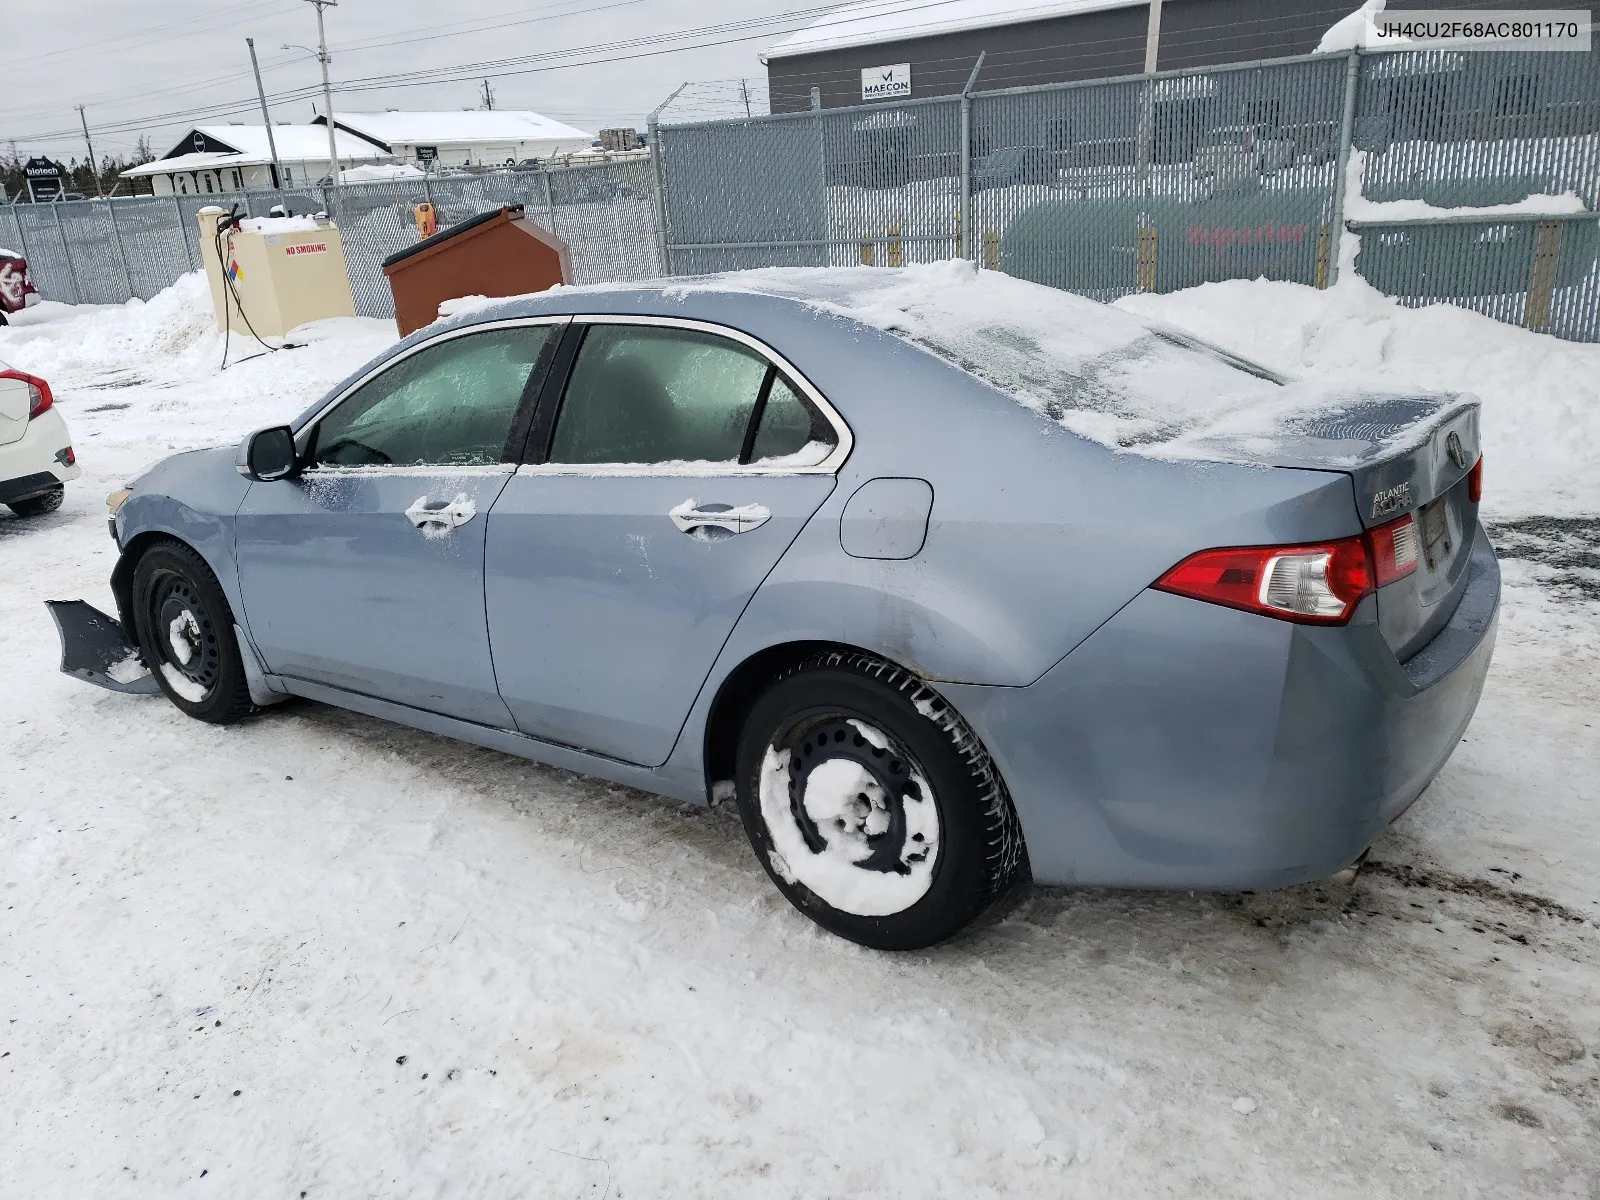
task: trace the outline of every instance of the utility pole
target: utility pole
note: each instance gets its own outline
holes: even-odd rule
[[[94,152],[87,124],[84,105],[80,104],[75,106],[80,115],[80,119],[89,153],[90,166],[94,176],[97,196],[104,199],[104,193],[100,178],[100,168]]]
[[[1157,70],[1162,6],[1163,0],[1149,0],[1149,10],[1144,74],[1147,78],[1141,86],[1139,120],[1136,142],[1136,176],[1142,193],[1147,193],[1154,129],[1155,82],[1152,77]]]
[[[1157,65],[1163,0],[1150,0],[1147,33],[1147,40],[1144,73],[1148,75],[1156,73]]]
[[[272,163],[272,186],[276,189],[282,187],[282,175],[281,166],[276,149],[273,127],[262,83],[253,37],[246,38],[251,60]]]
[[[495,98],[489,80],[486,78],[482,80],[484,109],[494,111],[494,102]]]
[[[327,122],[331,185],[337,190],[341,185],[336,144],[336,136],[329,75],[330,57],[327,50],[324,22],[324,8],[330,6],[337,6],[339,0],[306,0],[315,6],[317,11],[319,58],[322,70],[325,115]]]

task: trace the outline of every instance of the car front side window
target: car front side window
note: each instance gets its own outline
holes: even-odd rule
[[[413,353],[358,388],[317,424],[309,457],[315,466],[478,466],[504,461],[512,426],[532,372],[557,327],[545,325],[502,328],[450,338]]]

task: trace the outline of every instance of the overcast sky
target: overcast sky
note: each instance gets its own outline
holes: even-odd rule
[[[482,103],[477,78],[339,93],[341,83],[398,73],[447,68],[597,46],[585,59],[627,54],[628,59],[491,78],[497,108],[530,108],[587,130],[616,125],[643,126],[647,114],[684,80],[765,80],[758,54],[793,29],[809,23],[826,0],[386,0],[344,0],[326,11],[336,110],[469,108]],[[97,154],[132,151],[140,132],[148,133],[155,153],[162,154],[194,123],[260,122],[259,109],[198,118],[191,110],[254,101],[245,37],[254,36],[274,120],[309,121],[321,97],[271,102],[272,94],[296,92],[320,84],[318,64],[302,50],[281,50],[283,43],[316,44],[315,9],[304,0],[2,0],[6,82],[0,107],[0,147],[14,139],[19,153],[86,157],[74,105],[85,104]],[[701,34],[685,41],[605,50],[613,43],[768,17],[778,17],[758,28]],[[500,71],[554,66],[547,62],[511,64]],[[737,84],[716,94],[738,97]]]

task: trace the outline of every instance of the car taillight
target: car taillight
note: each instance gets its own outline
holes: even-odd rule
[[[1155,589],[1300,624],[1346,624],[1363,597],[1414,572],[1417,565],[1417,535],[1414,520],[1408,515],[1375,530],[1335,541],[1299,546],[1238,547],[1203,551],[1183,560],[1152,585]]]
[[[1413,517],[1409,514],[1394,521],[1369,531],[1367,536],[1370,541],[1376,588],[1381,588],[1415,573],[1418,561],[1418,529]]]
[[[1483,458],[1481,455],[1468,474],[1469,501],[1476,505],[1481,502],[1483,475]]]
[[[16,371],[0,371],[0,377],[22,381],[28,385],[30,398],[29,420],[35,418],[53,406],[53,395],[47,382],[40,378]]]

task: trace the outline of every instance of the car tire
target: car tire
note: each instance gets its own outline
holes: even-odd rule
[[[6,503],[18,517],[32,517],[44,515],[59,510],[64,500],[64,485],[58,484],[46,492],[23,499],[18,499]]]
[[[828,931],[873,949],[918,950],[949,939],[1016,891],[1029,875],[1021,830],[1005,784],[978,737],[946,700],[912,673],[861,652],[834,651],[811,657],[781,674],[751,706],[737,750],[736,795],[744,826],[758,858],[778,888],[795,907]]]
[[[234,630],[234,617],[222,589],[205,561],[194,550],[177,542],[163,542],[145,551],[134,568],[131,591],[135,632],[141,654],[168,698],[186,715],[221,726],[235,723],[254,710]]]

